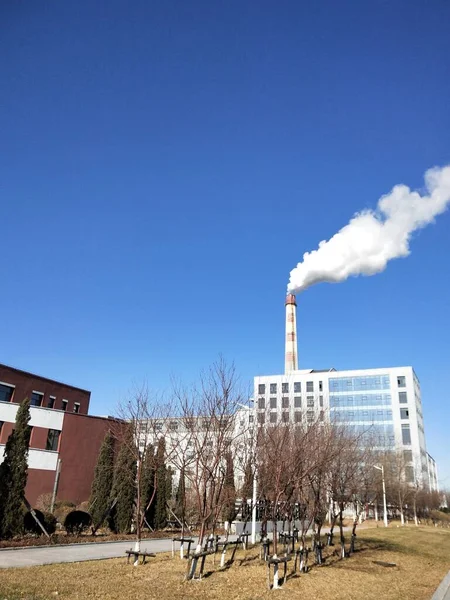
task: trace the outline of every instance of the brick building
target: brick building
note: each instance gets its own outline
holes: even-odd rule
[[[30,399],[31,427],[30,447],[28,461],[29,468],[26,497],[32,505],[41,494],[52,493],[58,468],[60,472],[57,491],[57,499],[71,501],[77,504],[88,499],[99,449],[105,435],[114,423],[113,419],[88,415],[90,396],[89,391],[4,365],[0,364],[0,463],[3,459],[5,444],[14,426],[18,406],[26,397]]]

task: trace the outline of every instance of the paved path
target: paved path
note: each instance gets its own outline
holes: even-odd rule
[[[105,542],[85,544],[76,544],[60,546],[34,547],[19,549],[0,549],[0,568],[19,567],[23,567],[50,564],[96,560],[120,557],[125,557],[125,551],[133,547],[135,543],[131,540],[120,542]],[[171,551],[171,539],[150,539],[142,541],[141,546],[142,551],[155,552],[153,553]]]
[[[121,557],[125,557],[125,551],[133,547],[135,543],[131,540],[119,542],[103,542],[83,544],[75,544],[59,546],[33,547],[17,549],[0,549],[0,568],[23,567],[62,563],[79,562]],[[149,539],[141,541],[141,550],[155,553],[171,551],[172,542],[170,537],[166,539]],[[237,536],[230,536],[234,540]],[[329,530],[324,528],[323,533]]]

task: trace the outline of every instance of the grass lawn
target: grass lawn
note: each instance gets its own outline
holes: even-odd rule
[[[259,559],[259,549],[240,551],[234,564],[230,568],[220,569],[218,556],[214,565],[212,556],[207,558],[206,569],[207,576],[201,581],[185,582],[183,578],[186,568],[186,562],[163,553],[136,568],[126,564],[126,558],[119,559],[16,569],[0,570],[0,600],[44,600],[57,598],[72,600],[106,599],[111,600],[142,600],[146,599],[171,600],[205,600],[215,598],[222,600],[260,600],[273,597],[345,600],[429,600],[450,567],[450,530],[425,527],[416,528],[411,525],[405,528],[363,529],[358,532],[356,554],[343,561],[325,551],[326,561],[324,566],[311,568],[310,573],[290,576],[280,590],[268,592],[266,567]],[[374,560],[397,563],[396,567],[388,568],[374,564]]]

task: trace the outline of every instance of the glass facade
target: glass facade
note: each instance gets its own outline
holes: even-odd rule
[[[381,390],[390,389],[389,375],[377,375],[375,376],[338,377],[332,378],[329,379],[329,392],[335,392],[359,391],[368,390]]]
[[[330,395],[329,402],[330,408],[341,407],[377,406],[391,406],[391,394],[353,394],[351,395]]]
[[[340,411],[334,410],[331,414],[332,420],[340,422],[352,422],[352,421],[373,423],[371,422],[379,422],[392,421],[392,409],[367,409],[355,408],[357,409]]]

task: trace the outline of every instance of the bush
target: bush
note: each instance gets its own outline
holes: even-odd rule
[[[84,531],[91,525],[92,521],[91,517],[88,513],[84,511],[74,510],[67,515],[64,522],[64,526],[68,534],[73,535],[80,535]]]
[[[54,514],[59,522],[63,525],[68,514],[73,511],[76,507],[74,503],[66,501],[58,501],[55,503]]]
[[[56,525],[57,521],[53,514],[46,512],[44,513],[39,510],[35,510],[35,513],[39,520],[43,525],[49,535],[53,534],[56,529]],[[24,516],[24,531],[27,533],[32,533],[36,535],[43,535],[43,531],[36,522],[33,516],[29,510]]]
[[[37,498],[36,502],[35,509],[39,509],[41,511],[50,513],[48,512],[52,512],[50,511],[52,499],[52,493],[45,493],[47,494],[42,494]]]

